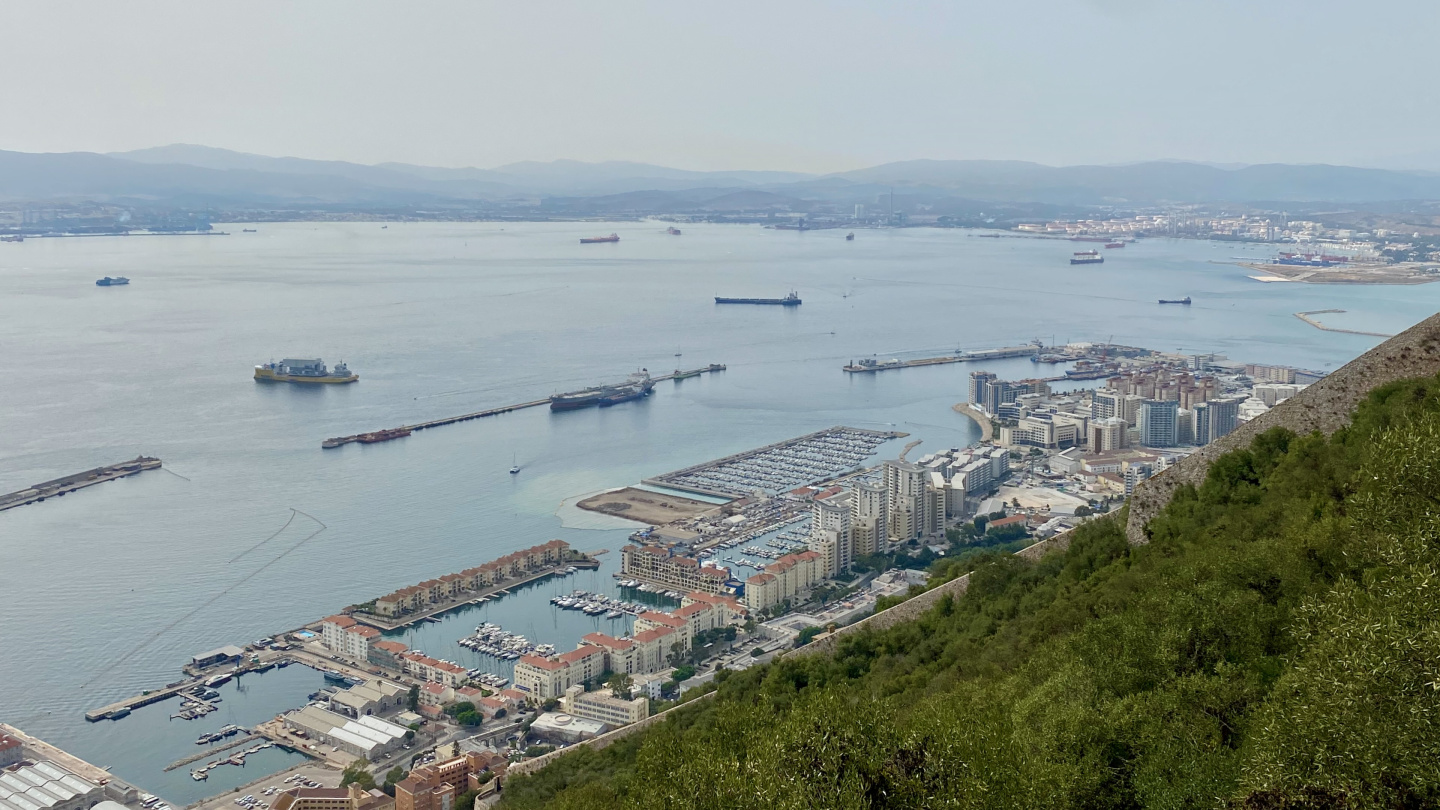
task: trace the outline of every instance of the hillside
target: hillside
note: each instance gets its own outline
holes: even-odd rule
[[[834,655],[795,656],[723,679],[715,698],[681,708],[670,721],[601,751],[577,750],[536,774],[507,781],[503,807],[620,808],[1185,807],[1304,808],[1426,807],[1440,802],[1440,622],[1436,621],[1435,575],[1440,566],[1440,381],[1439,377],[1388,384],[1371,392],[1347,427],[1328,437],[1269,430],[1246,448],[1218,458],[1200,487],[1184,487],[1150,523],[1151,543],[1127,546],[1121,516],[1077,529],[1067,550],[1034,562],[998,555],[937,563],[935,583],[974,569],[964,596],[943,599],[917,621],[842,637]]]
[[[1322,165],[1259,165],[1226,167],[1179,161],[1155,161],[1122,165],[1056,167],[1021,161],[961,160],[913,160],[824,175],[776,171],[690,171],[634,162],[525,161],[491,169],[431,167],[397,163],[366,165],[341,161],[265,156],[195,145],[177,144],[116,154],[0,152],[0,201],[113,201],[183,206],[372,208],[427,206],[467,210],[507,210],[540,198],[550,210],[593,215],[620,211],[649,213],[721,211],[853,211],[857,203],[877,212],[894,201],[903,209],[961,216],[971,209],[995,213],[995,206],[1147,206],[1175,203],[1230,203],[1272,205],[1366,205],[1440,199],[1440,173]],[[725,202],[706,206],[702,196]],[[1042,211],[1027,209],[1026,216],[1044,216]],[[651,199],[654,206],[627,207]]]

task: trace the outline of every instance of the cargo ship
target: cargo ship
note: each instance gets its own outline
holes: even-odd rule
[[[127,277],[115,277],[113,278],[108,276],[94,282],[98,286],[106,287],[111,286],[119,286],[128,285],[130,282]]]
[[[608,243],[612,243],[620,241],[618,234],[613,233],[608,236],[596,237],[586,237],[579,240],[581,244]]]
[[[1070,260],[1070,265],[1093,264],[1104,263],[1104,257],[1094,250],[1087,251],[1075,252]]]
[[[1105,248],[1110,249],[1116,249],[1125,247],[1125,242],[1113,242],[1105,244]]]
[[[1192,302],[1191,298],[1188,296],[1182,299],[1175,299],[1171,300],[1163,299],[1159,299],[1159,304],[1167,304],[1190,305]]]
[[[797,292],[793,291],[783,298],[737,298],[715,297],[715,304],[742,304],[792,306],[799,306],[802,302]]]
[[[328,369],[321,359],[284,359],[278,363],[272,362],[255,367],[254,379],[259,382],[281,382],[326,384],[351,383],[358,380],[358,375],[351,372],[343,361],[337,364],[333,370]]]

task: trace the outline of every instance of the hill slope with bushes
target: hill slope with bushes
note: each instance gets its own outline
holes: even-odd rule
[[[1440,799],[1440,378],[1390,384],[1371,393],[1348,428],[1328,437],[1273,430],[1215,463],[1202,487],[1184,489],[1150,526],[1154,540],[1144,547],[1126,545],[1122,520],[1099,520],[1077,530],[1067,551],[1033,562],[998,554],[939,564],[937,582],[973,569],[969,589],[908,624],[846,636],[833,656],[794,656],[724,678],[714,699],[681,708],[670,721],[599,752],[581,749],[505,786],[504,807],[707,810],[725,808],[1301,808],[1428,807]]]

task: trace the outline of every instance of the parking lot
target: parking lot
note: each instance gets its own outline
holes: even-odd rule
[[[341,776],[339,771],[314,763],[305,763],[260,779],[221,795],[190,806],[186,810],[269,810],[279,792],[296,787],[338,787]]]

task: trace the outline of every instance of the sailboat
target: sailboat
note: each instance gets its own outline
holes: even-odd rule
[[[508,472],[512,475],[519,475],[521,467],[516,462],[514,455],[512,455],[512,466]]]

